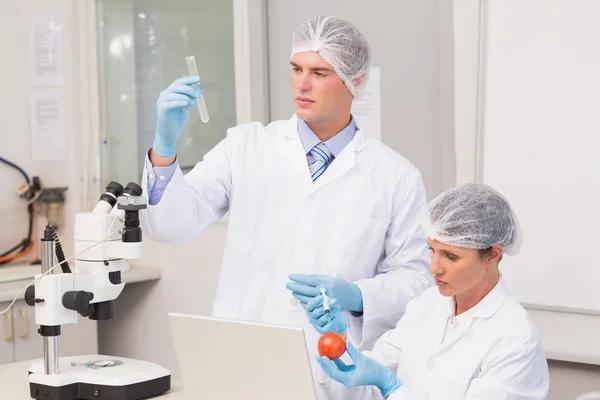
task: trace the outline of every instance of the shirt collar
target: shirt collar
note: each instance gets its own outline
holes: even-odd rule
[[[508,288],[501,274],[497,283],[491,291],[478,303],[472,308],[457,316],[455,316],[455,298],[453,297],[448,298],[448,308],[449,316],[454,317],[460,322],[465,322],[475,318],[482,318],[491,317],[500,307],[508,294]]]
[[[342,151],[353,139],[357,129],[355,121],[352,116],[350,123],[341,131],[325,142],[326,146],[330,150],[334,157],[337,157]],[[314,146],[321,142],[317,135],[312,131],[305,121],[298,119],[298,132],[306,154],[308,154]]]

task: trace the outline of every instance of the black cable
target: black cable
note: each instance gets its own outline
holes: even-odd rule
[[[31,241],[32,232],[33,226],[33,221],[34,213],[33,206],[31,203],[28,207],[29,218],[29,222],[28,233],[27,238],[22,241],[18,244],[4,253],[0,254],[0,257],[4,257],[16,251],[20,252],[26,249]],[[7,263],[8,261],[0,262],[0,265]]]
[[[28,228],[28,233],[27,238],[20,242],[20,243],[9,250],[3,253],[0,257],[6,256],[18,250],[18,252],[24,251],[30,244],[32,235],[34,214],[33,204],[28,204],[29,221]],[[31,181],[27,173],[21,168],[15,164],[7,160],[0,156],[0,161],[14,168],[18,171],[23,175],[25,179],[27,184],[29,185]],[[0,266],[1,265],[5,264],[13,260],[8,261],[0,262]]]
[[[28,212],[29,216],[28,233],[26,241],[25,239],[25,244],[23,248],[24,249],[31,243],[31,239],[32,235],[34,218],[34,207],[32,203],[28,204]]]
[[[23,175],[25,179],[27,184],[31,183],[30,182],[30,179],[26,172],[18,166],[15,164],[7,160],[2,157],[0,157],[0,162],[2,162],[16,169]]]
[[[58,235],[55,228],[53,226],[52,228],[52,236],[55,242],[55,252],[57,259],[61,266],[63,273],[71,273],[71,270],[68,264],[65,260],[66,258],[63,251],[62,246],[58,237]]]
[[[28,205],[29,220],[28,233],[27,238],[22,241],[17,245],[0,255],[0,257],[6,256],[14,252],[22,252],[30,245],[33,227],[34,212],[32,203]],[[14,260],[10,260],[8,261],[0,261],[0,265],[4,265]]]
[[[22,247],[25,241],[24,239],[23,241],[18,244],[9,250],[1,254],[0,253],[0,257],[4,257],[15,251],[21,247]],[[0,266],[2,263],[4,262],[0,262]]]

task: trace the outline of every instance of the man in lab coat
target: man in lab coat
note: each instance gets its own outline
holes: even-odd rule
[[[196,238],[229,211],[228,231],[213,311],[213,316],[304,327],[310,354],[315,355],[318,335],[307,322],[303,305],[315,296],[318,287],[325,287],[349,319],[349,334],[358,347],[368,348],[382,334],[395,326],[410,299],[419,295],[433,283],[428,267],[428,254],[424,233],[419,222],[425,203],[424,187],[418,170],[404,158],[359,128],[350,113],[352,100],[364,87],[368,78],[370,51],[366,38],[349,22],[338,17],[320,16],[305,22],[294,32],[291,62],[291,89],[296,113],[291,119],[273,122],[267,126],[253,122],[229,129],[226,137],[184,176],[176,161],[176,141],[187,120],[189,109],[200,94],[198,77],[180,78],[161,93],[157,103],[157,126],[155,140],[146,160],[142,182],[149,197],[149,208],[142,216],[143,229],[149,238],[172,244],[179,244]]]

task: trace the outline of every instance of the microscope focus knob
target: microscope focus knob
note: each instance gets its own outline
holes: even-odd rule
[[[82,291],[67,291],[63,296],[62,302],[64,307],[68,309],[82,313],[88,311],[90,301],[93,300],[94,296],[93,293]]]
[[[34,305],[35,307],[35,286],[31,285],[26,289],[25,296],[25,300],[26,304],[33,307]]]

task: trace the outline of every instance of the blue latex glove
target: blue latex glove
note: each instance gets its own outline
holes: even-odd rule
[[[293,274],[288,277],[293,281],[286,284],[286,288],[292,291],[292,294],[304,305],[314,298],[320,295],[319,287],[325,287],[327,296],[337,299],[342,311],[363,312],[363,299],[361,290],[356,284],[345,280],[324,275],[315,275]]]
[[[167,157],[175,155],[176,151],[176,142],[188,119],[189,109],[199,97],[202,92],[200,85],[192,86],[198,84],[200,80],[198,76],[189,76],[175,80],[168,88],[161,92],[156,104],[157,114],[157,123],[154,143],[153,148],[155,152],[162,156]]]
[[[323,305],[323,297],[319,295],[308,302],[305,306],[306,312],[310,322],[321,335],[327,332],[335,332],[340,334],[346,331],[348,327],[348,319],[342,314],[341,309],[336,299],[330,298],[330,314],[325,313]]]
[[[350,342],[346,342],[346,346],[347,352],[353,361],[354,365],[347,365],[339,359],[332,362],[329,358],[322,356],[317,356],[317,360],[323,370],[334,380],[343,384],[348,387],[353,387],[371,385],[376,386],[380,390],[383,397],[386,398],[403,384],[389,369],[375,361],[361,354]]]

